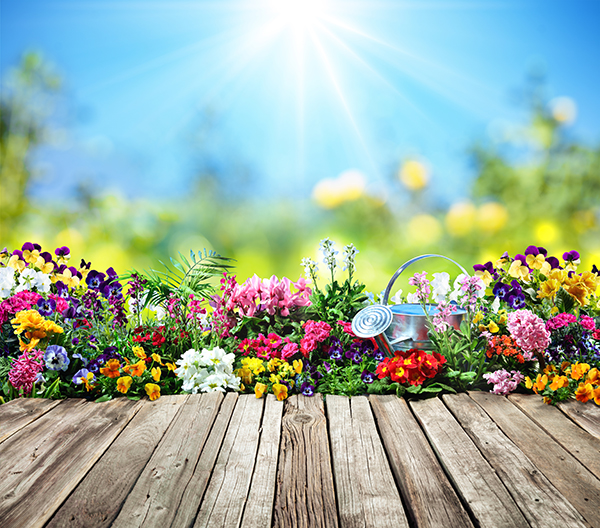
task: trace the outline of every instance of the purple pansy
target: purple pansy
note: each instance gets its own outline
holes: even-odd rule
[[[367,370],[363,370],[361,374],[361,380],[366,384],[370,384],[374,382],[375,377],[374,373],[372,373]]]
[[[44,354],[44,359],[46,368],[50,370],[61,370],[66,371],[70,362],[66,351],[64,347],[57,345],[49,345]]]
[[[40,298],[37,303],[37,308],[39,313],[43,316],[47,317],[53,314],[56,308],[56,301],[52,299],[48,299]]]
[[[301,385],[300,389],[301,393],[305,396],[313,396],[315,387],[308,381],[306,381]]]

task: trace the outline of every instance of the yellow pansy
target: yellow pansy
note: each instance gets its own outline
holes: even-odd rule
[[[293,363],[293,367],[295,372],[298,374],[302,373],[303,369],[303,362],[300,360],[294,360]]]
[[[145,390],[150,400],[153,401],[159,398],[160,396],[160,388],[158,385],[151,383],[147,383],[145,386]]]
[[[161,377],[161,369],[157,367],[153,367],[151,370],[151,374],[155,382],[156,382],[160,381]]]
[[[510,269],[509,267],[508,273],[511,277],[523,280],[523,281],[528,282],[530,278],[529,269],[527,266],[522,265],[521,260],[514,260],[511,264]]]
[[[266,385],[262,383],[256,383],[255,388],[255,394],[256,398],[261,398],[267,389],[267,385]]]
[[[127,393],[132,383],[133,379],[129,376],[122,376],[124,377],[119,377],[117,380],[117,387],[116,387],[118,391],[124,394]]]
[[[273,391],[278,401],[282,401],[286,399],[288,395],[288,390],[286,385],[278,383],[273,384]]]
[[[138,346],[134,346],[132,349],[134,355],[140,359],[146,359],[146,357],[147,357],[143,348],[144,347]]]

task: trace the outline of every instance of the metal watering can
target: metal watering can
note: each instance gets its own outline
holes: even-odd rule
[[[367,306],[356,314],[352,321],[352,331],[360,338],[374,338],[378,345],[379,349],[389,356],[393,356],[395,350],[407,350],[413,348],[424,350],[433,350],[433,344],[428,338],[427,318],[422,305],[414,303],[399,304],[388,306],[388,300],[393,285],[397,279],[408,266],[422,259],[433,257],[443,258],[458,266],[463,273],[469,275],[462,266],[453,260],[442,255],[432,254],[425,254],[411,259],[398,268],[388,284],[384,294],[383,304]],[[458,329],[466,313],[464,309],[458,308],[448,319],[448,323],[455,328]],[[437,304],[426,304],[427,313],[430,317],[438,313]]]

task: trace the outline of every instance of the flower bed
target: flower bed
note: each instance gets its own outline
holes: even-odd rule
[[[343,249],[343,271],[333,242],[326,238],[320,245],[327,278],[323,287],[315,261],[302,260],[306,275],[294,282],[286,278],[261,279],[255,275],[239,285],[231,271],[231,260],[206,251],[176,260],[162,271],[117,273],[111,268],[101,273],[83,259],[78,266],[70,265],[70,248],[60,247],[52,254],[27,241],[20,250],[0,254],[0,382],[3,402],[18,397],[84,397],[102,401],[119,396],[156,399],[163,394],[235,390],[254,393],[258,399],[271,392],[281,401],[294,392],[310,396],[319,393],[350,395],[392,393],[407,397],[424,397],[446,392],[482,389],[500,394],[531,390],[542,395],[548,404],[575,396],[579,401],[600,403],[600,344],[599,305],[600,276],[595,266],[591,271],[578,271],[579,253],[565,252],[562,261],[547,254],[546,249],[530,245],[522,255],[504,255],[495,263],[475,264],[473,277],[461,273],[452,284],[448,273],[434,273],[431,282],[425,272],[415,274],[408,283],[416,289],[404,297],[400,290],[391,300],[395,303],[422,303],[428,326],[431,350],[408,348],[386,357],[374,339],[361,339],[352,332],[351,319],[372,301],[354,276],[357,250],[351,243]],[[447,320],[460,307],[467,312],[458,329]],[[425,307],[432,301],[438,306],[431,314]]]

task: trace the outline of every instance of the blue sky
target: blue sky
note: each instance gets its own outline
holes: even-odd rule
[[[184,194],[200,158],[227,175],[247,169],[256,196],[276,192],[300,197],[309,196],[313,185],[322,178],[332,178],[349,169],[361,170],[370,184],[376,188],[395,172],[401,159],[416,156],[428,162],[437,196],[447,201],[464,194],[472,174],[465,151],[474,140],[485,139],[491,123],[523,121],[527,113],[510,99],[511,91],[522,86],[527,72],[534,64],[545,66],[549,96],[569,96],[577,103],[578,115],[570,133],[589,143],[600,142],[600,0],[418,2],[305,0],[299,4],[292,0],[256,1],[104,1],[2,0],[0,71],[3,77],[25,49],[39,49],[55,64],[65,80],[65,116],[55,122],[66,130],[59,148],[45,149],[36,155],[47,176],[37,186],[37,195],[68,190],[80,179],[92,179],[102,188],[157,197]],[[190,137],[201,137],[201,148]]]

